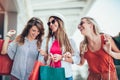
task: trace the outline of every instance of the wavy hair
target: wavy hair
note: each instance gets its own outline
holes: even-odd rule
[[[16,37],[16,41],[19,45],[23,45],[25,40],[25,37],[28,36],[29,32],[30,29],[34,26],[36,26],[38,28],[39,32],[40,32],[36,38],[37,40],[37,47],[39,48],[41,46],[42,38],[43,34],[44,36],[44,29],[43,22],[39,19],[35,17],[31,18],[27,23],[27,24],[23,30],[21,34]]]
[[[93,18],[89,17],[85,17],[81,18],[81,20],[86,19],[88,23],[92,23],[93,25],[93,30],[96,35],[100,34],[99,27],[97,23]],[[86,46],[88,44],[87,37],[85,35],[83,42],[83,46]],[[86,49],[87,49],[87,48],[86,47]]]

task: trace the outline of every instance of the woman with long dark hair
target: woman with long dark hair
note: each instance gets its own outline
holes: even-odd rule
[[[44,34],[44,29],[43,22],[38,18],[34,17],[30,19],[27,23],[27,24],[21,34],[17,36],[15,40],[13,41],[8,45],[8,43],[10,39],[10,38],[13,34],[13,30],[10,30],[7,35],[4,43],[3,46],[2,54],[3,54],[7,53],[9,57],[13,60],[13,64],[11,74],[12,75],[11,80],[28,80],[28,78],[33,68],[34,64],[35,60],[36,61],[38,54],[38,50],[40,47],[42,42],[42,38]]]
[[[79,56],[78,51],[76,47],[75,42],[71,39],[69,39],[64,29],[64,23],[62,17],[63,16],[59,16],[53,15],[54,16],[50,16],[48,20],[48,29],[49,29],[47,37],[43,40],[42,45],[40,50],[40,54],[43,55],[46,62],[50,62],[50,66],[55,66],[53,67],[58,68],[63,67],[65,70],[65,74],[66,80],[73,80],[72,71],[72,64],[77,63],[75,64],[79,63]],[[64,73],[59,73],[62,74]]]

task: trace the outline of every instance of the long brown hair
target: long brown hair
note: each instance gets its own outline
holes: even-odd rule
[[[73,49],[70,43],[67,35],[64,29],[64,24],[63,20],[56,16],[50,16],[49,19],[52,18],[54,18],[58,23],[58,27],[59,25],[57,32],[56,31],[56,36],[55,36],[58,41],[60,44],[61,49],[64,49],[64,52],[68,52],[73,53]],[[47,36],[49,41],[50,37],[51,37],[54,35],[50,33],[52,33],[52,30],[50,28],[49,26],[49,29],[48,36]]]
[[[16,37],[16,41],[19,45],[23,45],[25,40],[25,37],[29,34],[29,30],[34,26],[36,26],[38,28],[39,32],[40,32],[36,38],[37,40],[37,47],[39,48],[41,46],[42,38],[43,34],[44,36],[44,29],[43,22],[39,19],[35,17],[31,18],[27,23],[27,24],[23,30],[21,34]]]

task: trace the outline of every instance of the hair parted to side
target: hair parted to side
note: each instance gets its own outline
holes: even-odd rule
[[[16,41],[19,45],[23,45],[24,43],[25,37],[28,36],[29,32],[30,29],[34,26],[36,26],[38,28],[39,32],[40,32],[36,38],[37,40],[37,46],[40,47],[41,46],[42,38],[44,34],[44,28],[43,23],[39,18],[33,17],[27,22],[27,23],[21,34],[16,37]]]
[[[56,16],[51,16],[50,15],[49,20],[52,18],[54,18],[58,23],[58,29],[56,33],[56,38],[59,42],[62,50],[64,47],[64,52],[68,52],[73,53],[73,51],[72,46],[71,46],[67,35],[64,29],[64,23],[62,19]],[[53,36],[53,34],[51,34],[52,31],[49,26],[48,36],[48,40],[51,39],[49,38]]]

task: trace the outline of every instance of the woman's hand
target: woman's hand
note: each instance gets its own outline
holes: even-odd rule
[[[105,42],[103,48],[106,52],[110,54],[112,49],[111,48],[111,37],[107,35],[104,35],[104,40]]]
[[[7,53],[7,49],[10,39],[16,32],[15,30],[9,30],[9,32],[8,32],[4,41],[3,46],[1,52],[1,54],[6,54]]]
[[[82,41],[80,44],[80,54],[79,54],[81,58],[80,63],[81,64],[77,64],[81,66],[82,65],[85,63],[84,55],[85,51],[86,53],[88,49],[87,48],[87,44],[86,44]]]
[[[11,37],[17,32],[14,30],[9,30],[7,34],[7,36]]]
[[[105,35],[105,43],[103,47],[104,50],[111,56],[116,59],[120,59],[120,51],[115,44],[112,38],[113,37],[111,37],[107,35]]]
[[[80,44],[80,54],[84,54],[87,50],[87,44],[84,44],[82,41]]]
[[[57,62],[61,60],[62,60],[62,55],[58,54],[50,54],[51,58],[53,62]]]
[[[38,50],[42,56],[47,56],[47,54],[44,50],[40,49],[38,49]]]
[[[63,54],[63,60],[67,62],[73,63],[72,56],[73,55],[69,52],[67,52]]]

